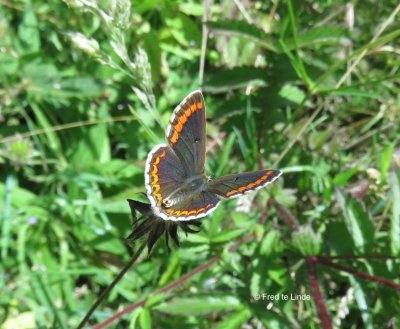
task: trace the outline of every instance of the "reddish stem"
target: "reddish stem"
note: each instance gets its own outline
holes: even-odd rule
[[[307,266],[310,282],[312,295],[317,309],[322,326],[325,329],[332,329],[332,328],[327,310],[325,306],[324,299],[321,292],[318,280],[316,268],[317,258],[314,256],[309,256],[305,258]]]
[[[397,290],[400,290],[400,284],[397,284],[391,281],[384,279],[380,277],[374,276],[364,272],[360,272],[334,263],[330,261],[325,257],[317,257],[317,261],[322,264],[329,267],[355,275],[366,280],[372,281],[377,283],[383,285],[393,288]]]

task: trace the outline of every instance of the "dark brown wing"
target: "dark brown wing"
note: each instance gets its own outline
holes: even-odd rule
[[[169,125],[167,129],[166,135],[168,143],[180,160],[184,168],[188,175],[193,176],[201,175],[204,171],[205,155],[206,129],[205,106],[204,100],[201,91],[194,91],[185,98],[175,109],[171,117]]]

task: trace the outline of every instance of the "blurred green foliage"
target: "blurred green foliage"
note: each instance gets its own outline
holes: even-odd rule
[[[367,258],[372,255],[387,257],[400,256],[400,174],[399,23],[397,1],[240,1],[142,1],[116,0],[14,1],[2,0],[0,10],[0,242],[0,319],[2,328],[68,328],[76,326],[92,303],[125,264],[133,250],[120,240],[131,231],[127,198],[140,198],[139,192],[144,192],[143,170],[147,153],[156,143],[164,141],[164,130],[174,106],[189,92],[201,87],[206,98],[208,122],[208,174],[214,176],[264,167],[280,168],[285,172],[276,184],[260,191],[254,200],[246,198],[223,203],[203,224],[201,233],[182,239],[182,247],[168,255],[160,242],[149,258],[143,257],[118,285],[92,318],[94,324],[105,320],[120,309],[143,298],[222,252],[221,260],[191,280],[188,286],[155,298],[123,318],[115,328],[320,328],[314,301],[254,300],[255,294],[311,294],[303,257],[317,254],[327,256],[367,256],[362,259],[341,259],[342,265],[399,283],[399,260]],[[322,266],[317,269],[332,325],[338,328],[399,328],[399,292]],[[273,196],[302,226],[295,234],[274,207],[268,208],[268,222],[259,225],[265,203]],[[223,252],[230,244],[251,231],[258,237],[232,252]],[[205,56],[204,83],[199,82],[199,66]],[[207,36],[206,48],[202,48],[202,40]]]

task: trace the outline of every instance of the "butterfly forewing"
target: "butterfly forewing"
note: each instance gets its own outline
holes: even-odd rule
[[[278,170],[262,170],[258,171],[242,173],[224,176],[216,179],[209,182],[207,190],[212,193],[214,193],[221,197],[226,198],[232,198],[257,190],[262,187],[272,182],[280,176],[282,172]]]
[[[201,91],[195,91],[188,95],[176,108],[171,118],[170,123],[167,129],[167,140],[169,145],[173,150],[181,162],[186,172],[190,175],[200,175],[204,173],[205,153],[205,132],[206,128],[205,109],[205,104]]]

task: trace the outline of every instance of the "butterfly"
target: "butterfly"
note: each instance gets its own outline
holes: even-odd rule
[[[279,170],[270,169],[234,174],[212,179],[205,174],[206,139],[206,121],[205,104],[202,92],[198,90],[191,93],[175,108],[166,131],[167,144],[160,144],[155,146],[148,155],[145,170],[145,183],[148,199],[150,200],[152,209],[155,215],[165,220],[179,221],[196,219],[204,217],[214,211],[222,199],[229,199],[241,196],[246,193],[253,192],[274,181],[283,173]]]

